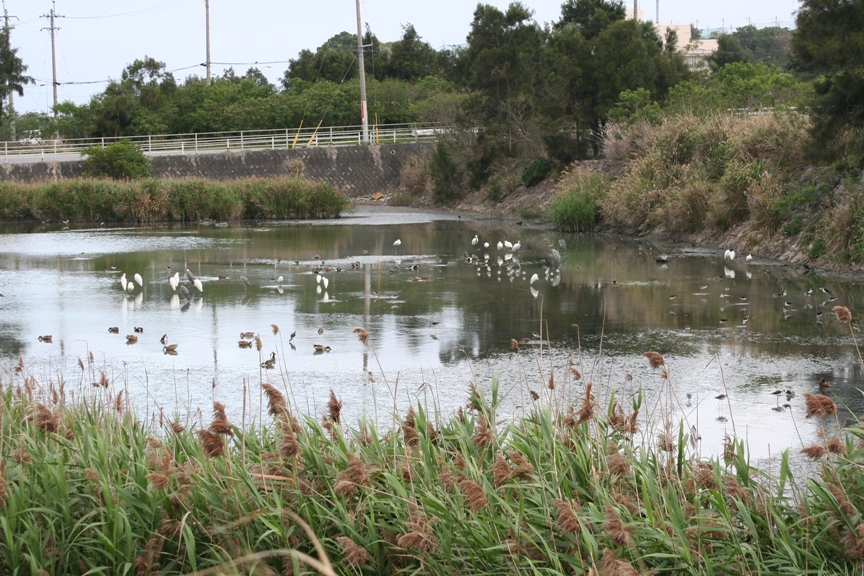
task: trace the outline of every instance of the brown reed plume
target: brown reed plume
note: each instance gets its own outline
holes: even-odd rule
[[[262,387],[267,398],[268,402],[268,414],[277,418],[284,418],[286,413],[288,412],[288,407],[284,394],[269,383],[263,383]]]
[[[471,439],[478,447],[483,447],[491,443],[495,437],[495,432],[489,425],[489,423],[485,415],[482,412],[478,414],[476,428],[475,426],[475,431]]]
[[[226,451],[224,442],[220,436],[208,430],[202,430],[204,429],[196,431],[202,442],[204,454],[209,457],[216,458],[224,455]]]
[[[368,561],[369,555],[365,548],[358,544],[353,540],[345,536],[339,536],[335,539],[342,547],[346,562],[355,568],[360,566]]]
[[[167,475],[159,473],[154,473],[146,474],[145,478],[150,481],[152,486],[154,490],[162,490],[166,489],[169,485],[169,479]]]
[[[616,544],[629,546],[633,544],[633,539],[631,533],[634,527],[629,527],[624,525],[616,508],[610,504],[605,504],[604,511],[605,520],[601,526],[607,533],[612,540]]]
[[[177,422],[172,422],[171,421],[170,426],[172,430],[175,434],[179,434],[184,431],[185,431],[185,427],[181,424]]]
[[[426,553],[434,551],[439,546],[439,540],[432,533],[432,529],[433,523],[423,514],[414,509],[405,524],[409,531],[398,538],[396,542],[399,547],[412,550],[421,553]]]
[[[556,507],[558,517],[557,520],[558,525],[565,534],[572,534],[577,535],[581,533],[582,527],[572,504],[561,499],[553,499],[552,502]]]
[[[820,445],[815,444],[804,448],[801,451],[805,456],[811,460],[815,461],[821,459],[828,451],[826,448]]]
[[[593,383],[590,382],[586,385],[581,407],[577,413],[578,417],[575,423],[576,427],[583,422],[590,420],[593,417],[596,404],[594,396],[592,392]]]
[[[828,451],[833,454],[841,455],[845,454],[847,450],[846,445],[839,437],[835,436],[826,442],[825,446]]]
[[[806,412],[806,418],[813,416],[822,417],[837,414],[837,407],[833,400],[827,396],[819,394],[804,393]]]
[[[413,448],[418,447],[420,438],[416,428],[416,414],[413,407],[409,407],[408,412],[401,427],[403,434],[403,439],[406,446]]]
[[[368,332],[364,329],[358,327],[353,330],[353,333],[357,334],[358,339],[361,343],[366,344],[368,340],[369,336]]]
[[[275,324],[271,324],[271,326],[272,332],[274,336],[279,334],[279,326]]]
[[[838,319],[838,320],[847,324],[860,361],[864,368],[864,360],[855,335],[855,330],[852,321],[852,313],[846,306],[836,306],[832,308],[832,310]]]
[[[507,454],[513,464],[512,468],[502,453],[498,452],[492,470],[493,482],[497,488],[517,477],[524,477],[529,481],[533,480],[531,473],[533,472],[533,467],[525,456],[515,451],[509,451]]]
[[[459,484],[460,490],[466,499],[469,508],[475,512],[487,506],[489,503],[481,486],[472,480],[465,478]]]
[[[625,560],[619,560],[611,549],[605,548],[603,552],[599,575],[606,576],[638,576],[639,572],[633,567],[631,563]]]
[[[341,411],[344,403],[337,398],[333,389],[330,389],[330,397],[327,405],[328,409],[328,416],[331,421],[337,424],[339,424],[341,420]]]
[[[300,445],[298,441],[296,432],[297,428],[297,423],[286,411],[285,414],[287,417],[280,418],[279,422],[281,434],[280,452],[281,456],[287,460],[296,457],[300,452]]]
[[[59,431],[59,420],[53,412],[43,404],[39,403],[36,408],[35,421],[38,427],[45,432],[56,433]]]
[[[519,349],[519,343],[515,338],[511,338],[511,349],[515,351],[518,351]]]
[[[365,465],[362,460],[353,454],[349,454],[348,459],[348,467],[338,473],[334,487],[334,492],[337,494],[347,496],[354,494],[357,490],[357,486],[371,486],[371,481]]]
[[[233,436],[233,428],[227,418],[225,410],[225,405],[219,402],[214,402],[213,405],[214,417],[208,428],[209,431],[215,434],[221,434]]]
[[[256,349],[256,351],[260,352],[262,350],[263,346],[262,339],[261,341],[260,335],[256,335],[254,340]]]
[[[656,352],[652,351],[648,351],[642,355],[647,358],[649,362],[650,367],[653,369],[663,366],[665,366],[665,361],[662,355]]]

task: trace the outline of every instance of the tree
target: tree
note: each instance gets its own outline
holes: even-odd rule
[[[150,176],[151,168],[151,161],[128,140],[120,140],[104,147],[94,146],[84,148],[81,153],[87,156],[84,162],[85,166],[85,171],[89,176],[117,179],[138,179]]]
[[[0,118],[4,115],[3,103],[11,93],[15,92],[22,97],[24,93],[24,86],[35,82],[32,77],[26,75],[27,67],[17,55],[18,48],[11,48],[8,28],[2,28],[0,32]]]
[[[823,150],[833,148],[843,135],[854,134],[859,136],[850,138],[859,153],[864,147],[861,142],[860,134],[864,126],[864,3],[859,0],[803,0],[796,21],[797,28],[792,40],[796,68],[816,78],[815,83],[816,95],[811,109],[813,134]]]
[[[736,37],[731,34],[720,34],[717,39],[718,41],[718,46],[716,51],[706,58],[712,71],[716,71],[721,69],[728,64],[739,62],[747,62],[752,60],[752,55],[746,53],[744,48]]]
[[[537,88],[537,80],[542,58],[543,32],[532,19],[533,13],[521,3],[513,2],[504,13],[490,5],[478,4],[468,39],[468,46],[462,54],[460,64],[467,72],[466,84],[474,93],[467,103],[471,123],[484,131],[483,138],[492,147],[501,146],[509,154],[515,153],[515,147],[526,134],[526,127],[533,113],[533,96]]]
[[[413,25],[409,24],[403,27],[403,34],[401,39],[390,44],[390,58],[385,70],[385,77],[410,81],[436,74],[438,70],[438,60],[435,50],[420,38]]]

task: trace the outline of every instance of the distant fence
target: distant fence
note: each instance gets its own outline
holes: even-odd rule
[[[248,150],[284,149],[362,145],[362,126],[342,126],[338,127],[221,132],[75,139],[49,139],[29,138],[17,141],[3,141],[0,158],[5,164],[26,161],[63,161],[80,159],[84,148],[95,146],[104,147],[122,139],[129,140],[146,155],[190,154]],[[389,124],[369,126],[369,141],[373,144],[386,144],[431,141],[450,129],[436,124]]]

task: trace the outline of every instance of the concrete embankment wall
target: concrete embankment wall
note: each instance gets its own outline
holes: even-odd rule
[[[290,174],[296,161],[302,161],[305,175],[310,178],[327,182],[344,190],[351,197],[392,192],[398,187],[401,172],[411,158],[422,155],[433,143],[406,143],[399,144],[317,148],[285,150],[261,150],[157,156],[152,157],[154,177],[161,179],[201,178],[211,180],[228,180],[253,177],[271,177]],[[39,182],[80,177],[84,168],[81,161],[59,162],[43,161],[34,163],[0,164],[0,180],[12,180],[22,182]]]

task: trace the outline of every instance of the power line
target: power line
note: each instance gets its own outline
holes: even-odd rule
[[[69,19],[86,20],[93,20],[125,17],[150,14],[184,4],[190,3],[193,0],[174,0],[174,1],[129,12],[98,16],[70,16]]]

